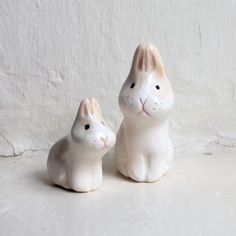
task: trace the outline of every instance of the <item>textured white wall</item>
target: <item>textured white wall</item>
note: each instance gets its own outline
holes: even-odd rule
[[[219,143],[221,145],[232,146],[236,144],[236,31],[235,0],[184,0],[146,1],[135,0],[123,1],[109,0],[105,1],[49,0],[34,0],[28,1],[0,0],[0,142],[0,155],[7,156],[18,154],[28,149],[46,149],[57,139],[68,132],[82,98],[89,96],[95,96],[100,101],[105,116],[110,124],[117,130],[122,117],[117,104],[117,97],[121,86],[129,71],[133,54],[136,47],[140,42],[149,41],[155,44],[159,49],[164,61],[167,73],[173,86],[176,98],[176,105],[172,118],[172,136],[176,146],[184,147],[189,143],[194,147],[199,144]]]

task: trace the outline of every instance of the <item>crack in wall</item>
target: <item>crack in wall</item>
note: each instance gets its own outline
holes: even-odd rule
[[[0,157],[17,157],[21,156],[27,152],[32,151],[30,152],[44,151],[48,151],[48,149],[38,148],[39,149],[35,148],[31,148],[25,149],[22,151],[17,153],[15,148],[12,142],[1,133],[0,132],[0,136],[4,139],[6,143],[8,143],[12,150],[12,154],[1,154]]]
[[[197,27],[199,40],[199,45],[201,51],[202,45],[202,37],[200,25],[201,24],[197,23]]]
[[[17,154],[13,145],[6,137],[1,134],[0,134],[9,144],[12,148],[13,150],[13,154],[4,154],[0,155],[0,159],[2,157],[16,157],[23,156],[25,153],[30,152],[36,152],[45,151],[49,151],[49,149],[43,148],[31,148],[25,149],[22,151],[18,153]],[[211,141],[213,142],[209,142],[204,144],[203,143],[204,147],[208,148],[210,145],[214,144],[219,146],[223,148],[236,148],[236,144],[230,144],[230,145],[222,143],[219,141]],[[178,146],[174,147],[174,151],[175,149],[176,151],[182,148],[187,147],[195,143],[200,143],[203,141],[199,140],[194,140],[196,141],[188,142],[184,143]],[[212,153],[210,152],[204,152],[204,154],[208,155],[212,155]]]
[[[44,151],[48,151],[48,149],[38,149],[28,148],[30,149],[26,149],[16,154],[15,152],[15,154],[11,154],[7,155],[9,154],[4,154],[0,155],[0,159],[2,157],[17,157],[22,156],[27,152],[31,152],[29,151],[33,152]]]
[[[198,144],[196,143],[202,144],[206,148],[210,148],[211,145],[215,145],[219,146],[223,148],[236,148],[236,139],[229,138],[225,137],[221,137],[220,136],[221,140],[214,140],[210,142],[205,142],[201,140],[196,140],[189,142],[184,143],[180,145],[174,147],[174,150],[179,151],[183,148],[184,149],[186,150],[187,147],[192,145],[193,144]],[[23,156],[25,153],[30,152],[49,151],[49,149],[47,148],[27,148],[20,152],[16,152],[16,150],[13,144],[6,136],[1,133],[0,134],[0,135],[4,140],[11,148],[12,149],[12,153],[6,154],[0,154],[0,158],[3,157],[16,157]],[[230,142],[230,143],[227,142],[231,141]]]
[[[210,144],[215,144],[221,146],[221,147],[230,148],[236,148],[236,144],[232,143],[230,144],[226,144],[219,141],[214,141],[210,142],[207,146],[212,145]]]
[[[184,143],[175,147],[174,148],[175,152],[176,151],[186,150],[190,145],[199,143],[201,144],[203,148],[208,149],[209,149],[211,145],[215,145],[215,147],[217,146],[223,149],[228,148],[236,148],[236,139],[230,139],[230,142],[232,143],[228,144],[224,143],[224,141],[229,141],[229,139],[225,138],[222,141],[216,140],[209,142],[205,142],[201,140],[197,140],[189,142]],[[205,153],[211,153],[206,150]]]
[[[176,150],[186,146],[188,146],[195,143],[201,142],[201,140],[194,140],[196,141],[189,142],[179,145],[173,148]]]
[[[0,134],[5,141],[10,145],[8,146],[11,146],[13,152],[12,156],[16,156],[17,155],[13,144],[2,134]]]

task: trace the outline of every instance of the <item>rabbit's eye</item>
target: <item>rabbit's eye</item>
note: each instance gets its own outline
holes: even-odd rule
[[[159,90],[160,89],[159,85],[156,85],[156,89]]]
[[[84,129],[87,130],[91,127],[89,126],[91,125],[87,124],[85,126],[84,124]]]
[[[135,87],[135,83],[132,83],[130,87],[131,89]]]
[[[101,122],[105,127],[105,124],[102,120]]]

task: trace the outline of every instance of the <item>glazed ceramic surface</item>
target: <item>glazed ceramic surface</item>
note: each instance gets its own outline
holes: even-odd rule
[[[78,113],[69,135],[63,138],[54,144],[49,153],[47,165],[49,175],[55,184],[59,185],[67,189],[72,189],[79,192],[86,192],[96,190],[102,182],[102,158],[115,143],[115,133],[111,130],[102,117],[100,106],[94,98],[90,98],[82,101],[79,108]]]
[[[135,52],[130,72],[126,80],[121,89],[119,96],[119,104],[124,117],[117,135],[117,139],[115,149],[115,154],[118,170],[124,175],[140,182],[153,182],[159,180],[168,170],[170,166],[170,162],[173,157],[173,147],[171,139],[169,137],[169,117],[174,101],[174,97],[171,86],[165,73],[164,67],[159,53],[156,47],[148,43],[144,43],[139,45]]]

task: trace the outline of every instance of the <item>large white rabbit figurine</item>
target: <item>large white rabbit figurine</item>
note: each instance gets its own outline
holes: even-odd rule
[[[126,80],[121,89],[119,96],[119,104],[124,117],[123,121],[118,132],[115,148],[115,154],[118,170],[124,175],[131,178],[136,181],[141,182],[155,182],[168,171],[170,162],[173,156],[173,145],[169,135],[169,115],[174,102],[174,97],[171,86],[166,75],[160,55],[157,49],[154,45],[147,43],[143,43],[138,46],[134,55],[133,61],[130,72]]]
[[[78,113],[69,135],[56,142],[50,150],[47,163],[48,173],[51,178],[56,185],[59,185],[67,189],[71,189],[80,192],[94,191],[99,187],[102,182],[102,158],[115,143],[115,133],[111,130],[102,117],[100,107],[97,101],[93,98],[89,98],[82,101],[79,108]]]

